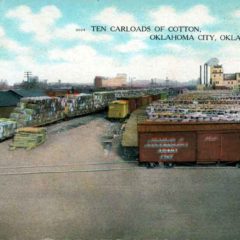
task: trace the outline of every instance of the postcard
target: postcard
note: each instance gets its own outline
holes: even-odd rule
[[[0,240],[165,240],[240,239],[239,223],[240,137],[240,5],[236,0],[223,1],[203,0],[196,1],[142,0],[44,0],[40,1],[26,0],[0,0]]]

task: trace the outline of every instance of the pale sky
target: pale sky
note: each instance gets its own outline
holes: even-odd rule
[[[125,73],[137,79],[166,78],[182,81],[197,79],[199,75],[199,65],[205,63],[209,58],[217,57],[223,65],[226,72],[240,72],[240,41],[210,41],[206,42],[194,41],[153,41],[148,38],[152,33],[118,33],[109,31],[97,33],[91,31],[91,25],[102,25],[107,27],[120,25],[125,26],[166,26],[199,26],[203,32],[197,34],[213,34],[218,39],[220,35],[240,35],[240,2],[235,0],[221,1],[181,1],[151,0],[147,1],[135,0],[124,0],[118,1],[102,0],[32,1],[28,0],[18,1],[12,0],[6,1],[0,0],[0,79],[7,79],[9,83],[19,82],[23,79],[24,71],[30,71],[42,79],[46,79],[50,82],[60,79],[64,82],[92,83],[95,75],[113,76],[119,73]],[[85,28],[86,32],[77,32],[76,28]]]

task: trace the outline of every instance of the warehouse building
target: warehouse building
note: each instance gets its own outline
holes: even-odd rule
[[[125,74],[117,74],[116,77],[111,78],[100,76],[96,76],[94,80],[94,84],[95,88],[115,88],[122,87],[127,85],[127,75]]]
[[[0,91],[0,118],[8,118],[10,114],[17,105],[17,104],[19,101],[19,97],[14,94],[14,93],[7,91]]]
[[[46,96],[46,92],[44,90],[40,89],[13,89],[8,91],[16,95],[19,99],[20,101],[20,98],[27,97],[33,97]]]
[[[210,68],[210,81],[215,88],[222,88],[222,87],[231,89],[238,88],[240,87],[240,73],[231,73],[225,74],[222,65],[215,65]]]

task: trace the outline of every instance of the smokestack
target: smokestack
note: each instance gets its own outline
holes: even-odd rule
[[[206,62],[204,65],[204,85],[207,85],[208,83],[208,65]]]
[[[204,65],[204,70],[203,68],[204,72],[204,74],[203,72],[204,76],[204,86],[206,83],[206,62]]]
[[[204,65],[204,85],[208,85],[209,84],[208,79],[208,67],[213,67],[211,66],[217,65],[219,64],[219,60],[216,58],[212,58],[208,60]]]
[[[199,83],[201,86],[202,82],[202,65],[200,65],[200,81]]]
[[[208,64],[206,64],[206,85],[208,85],[209,84],[208,79]]]

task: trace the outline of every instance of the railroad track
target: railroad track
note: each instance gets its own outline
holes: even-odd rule
[[[106,113],[104,111],[102,112],[92,113],[92,114],[80,116],[68,119],[69,120],[64,121],[60,121],[57,123],[46,126],[48,134],[53,134],[63,132],[80,126],[85,125],[90,122],[97,119],[102,119],[106,117]]]
[[[79,173],[79,174],[83,173],[102,172],[125,171],[129,171],[145,169],[147,170],[146,166],[142,165],[139,166],[138,161],[116,161],[112,162],[101,162],[85,163],[69,164],[47,165],[39,165],[5,166],[0,166],[0,176],[29,175],[57,174],[75,173]],[[172,169],[200,169],[198,168],[205,169],[236,169],[235,165],[199,165],[177,165]],[[156,167],[154,168],[150,168],[150,171],[157,171],[161,169],[168,169],[161,167]]]
[[[53,174],[76,173],[82,173],[99,172],[122,171],[133,170],[137,168],[139,168],[137,162],[138,161],[117,161],[113,162],[105,162],[85,163],[73,164],[51,165],[43,165],[9,166],[0,166],[0,176],[17,175],[30,175],[49,174]]]

